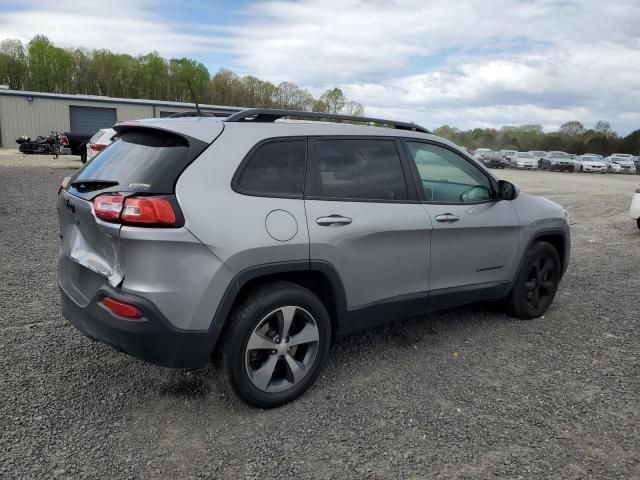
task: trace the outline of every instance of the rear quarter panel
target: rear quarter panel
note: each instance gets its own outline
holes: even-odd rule
[[[231,188],[231,181],[239,165],[255,144],[264,139],[279,136],[266,134],[263,128],[247,128],[243,125],[225,125],[223,134],[184,171],[176,184],[176,194],[184,215],[186,227],[236,274],[247,268],[268,263],[309,260],[309,240],[303,199],[270,198],[245,195],[237,193]],[[276,240],[269,235],[265,226],[267,214],[276,210],[284,210],[292,215],[297,223],[294,236],[286,241]]]

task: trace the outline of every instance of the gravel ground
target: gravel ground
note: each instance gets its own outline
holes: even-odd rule
[[[545,194],[570,210],[573,233],[572,264],[546,317],[532,321],[515,321],[490,306],[477,305],[404,321],[338,341],[318,383],[298,401],[272,411],[254,410],[221,393],[212,371],[183,372],[154,367],[86,339],[62,318],[56,281],[57,225],[54,204],[59,180],[79,166],[78,160],[26,157],[6,151],[0,157],[0,351],[0,475],[4,478],[421,478],[640,478],[640,371],[638,358],[640,295],[640,232],[628,217],[629,201],[639,177],[538,172],[498,171],[500,176],[517,182],[527,191]]]

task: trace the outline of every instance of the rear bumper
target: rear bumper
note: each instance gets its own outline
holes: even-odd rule
[[[209,363],[213,349],[221,331],[214,326],[210,330],[198,331],[189,331],[177,329],[170,324],[152,303],[143,298],[122,292],[107,286],[102,287],[85,307],[80,305],[60,285],[63,313],[66,319],[86,336],[112,346],[118,350],[151,363],[165,367],[191,369],[204,367]],[[105,295],[135,305],[143,314],[143,318],[132,320],[117,316],[100,303]]]

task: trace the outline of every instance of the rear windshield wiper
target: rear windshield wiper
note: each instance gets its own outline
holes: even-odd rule
[[[83,192],[97,190],[114,186],[118,186],[119,182],[111,180],[89,179],[83,180],[76,180],[70,183],[71,186],[78,190]]]

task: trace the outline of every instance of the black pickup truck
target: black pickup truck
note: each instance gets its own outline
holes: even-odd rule
[[[63,133],[68,139],[71,150],[71,155],[80,155],[82,164],[86,163],[87,159],[86,145],[90,139],[92,135],[91,134],[68,132]]]

